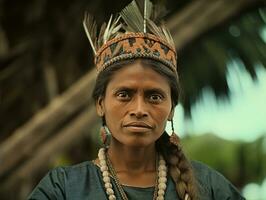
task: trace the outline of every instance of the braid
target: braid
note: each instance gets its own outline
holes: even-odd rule
[[[192,168],[189,161],[187,159],[180,146],[181,145],[175,145],[171,143],[170,144],[169,136],[165,131],[162,136],[157,140],[156,146],[159,152],[162,154],[166,161],[170,174],[174,181],[176,186],[176,190],[179,196],[182,200],[195,200],[196,198],[196,187],[197,189],[195,178],[193,174]]]

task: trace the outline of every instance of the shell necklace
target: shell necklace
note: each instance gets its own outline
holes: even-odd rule
[[[128,200],[128,199],[116,175],[115,171],[112,166],[111,162],[108,157],[106,153],[106,149],[105,148],[101,148],[98,153],[99,163],[100,161],[100,167],[102,174],[105,187],[105,190],[109,200],[115,200],[117,199],[114,193],[113,187],[111,183],[110,174],[114,179],[114,181],[121,195],[123,200]],[[164,200],[164,196],[166,188],[167,176],[167,170],[166,163],[162,156],[160,154],[159,156],[159,164],[157,174],[158,172],[156,183],[153,200]]]

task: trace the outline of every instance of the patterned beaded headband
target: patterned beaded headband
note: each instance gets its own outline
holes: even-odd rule
[[[152,20],[156,20],[158,14],[160,14],[158,7],[153,10],[153,4],[148,0],[144,0],[140,6],[135,0],[125,7],[115,19],[111,15],[109,22],[103,24],[97,38],[96,29],[96,24],[92,17],[86,13],[83,23],[84,28],[93,50],[95,58],[95,64],[98,72],[101,72],[109,66],[115,63],[123,60],[139,58],[147,58],[155,60],[163,64],[174,72],[176,73],[176,54],[174,42],[169,32],[164,25],[157,26]]]

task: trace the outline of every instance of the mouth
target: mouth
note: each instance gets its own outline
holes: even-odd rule
[[[133,131],[141,132],[145,132],[151,130],[152,128],[153,127],[148,124],[143,122],[133,122],[129,123],[123,126]]]

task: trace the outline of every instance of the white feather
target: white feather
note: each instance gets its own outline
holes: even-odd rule
[[[89,41],[94,53],[94,55],[96,55],[96,51],[95,46],[93,42],[93,38],[94,39],[92,35],[93,33],[91,32],[95,31],[96,27],[96,23],[95,23],[90,15],[85,13],[85,16],[83,22],[83,26],[88,39],[89,39]]]
[[[130,4],[123,9],[120,13],[121,16],[129,29],[134,31],[135,32],[143,32],[143,18],[142,13],[141,13],[139,8],[135,0],[133,0]]]
[[[116,17],[112,23],[113,16],[111,15],[110,19],[109,19],[108,23],[104,32],[103,39],[103,44],[104,44],[113,37],[115,33],[119,31],[121,29],[122,25],[120,22],[119,24],[120,16]]]
[[[146,31],[146,26],[147,12],[147,0],[145,0],[144,3],[144,25],[143,23],[144,27],[144,33],[146,33],[147,29]]]

